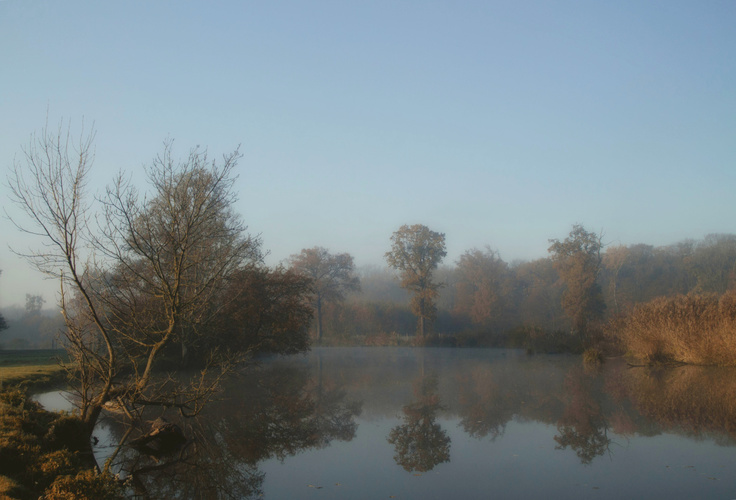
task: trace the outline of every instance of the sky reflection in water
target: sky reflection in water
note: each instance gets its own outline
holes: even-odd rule
[[[444,350],[318,349],[302,361],[322,373],[322,378],[340,380],[347,397],[363,401],[355,438],[348,442],[333,442],[325,449],[305,451],[282,461],[269,459],[258,467],[265,473],[263,488],[266,498],[579,498],[736,498],[736,450],[728,421],[735,422],[736,408],[729,402],[736,387],[734,370],[687,367],[665,370],[629,367],[617,360],[597,371],[585,370],[578,358],[563,356],[528,356],[515,351]],[[406,407],[418,404],[417,386],[429,378],[436,380],[439,409],[433,421],[449,440],[449,461],[440,460],[432,467],[405,468],[390,433],[406,423]],[[677,399],[691,396],[689,405]]]

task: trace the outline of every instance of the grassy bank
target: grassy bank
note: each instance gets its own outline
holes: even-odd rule
[[[0,391],[0,498],[33,499],[43,498],[48,500],[67,499],[113,499],[121,498],[119,485],[112,476],[96,472],[89,444],[89,436],[82,421],[69,414],[48,412],[42,409],[39,404],[29,399],[28,394],[19,388]]]
[[[27,499],[113,499],[122,498],[120,487],[111,475],[97,473],[91,452],[88,435],[81,421],[74,415],[46,411],[29,398],[29,393],[59,386],[65,382],[66,372],[60,362],[63,358],[58,351],[0,351],[0,498]]]
[[[30,366],[22,366],[0,367],[0,389],[13,388],[18,388],[31,391],[35,391],[57,387],[63,384],[66,379],[66,373],[62,366],[44,365],[34,365]]]

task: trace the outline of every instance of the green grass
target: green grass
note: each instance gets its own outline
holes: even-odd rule
[[[29,365],[53,365],[58,364],[60,360],[63,362],[68,361],[68,356],[64,350],[38,349],[40,350],[0,350],[0,367],[8,366]]]
[[[57,350],[5,350],[0,352],[0,388],[16,387],[30,389],[40,389],[61,385],[65,380],[66,373],[60,362],[67,360],[66,352]]]

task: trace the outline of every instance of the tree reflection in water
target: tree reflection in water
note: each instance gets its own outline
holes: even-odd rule
[[[736,372],[734,368],[688,366],[674,367],[629,367],[624,364],[615,364],[598,373],[587,373],[580,367],[572,368],[567,374],[561,399],[564,403],[564,411],[557,424],[559,434],[554,437],[559,449],[572,448],[583,464],[590,464],[595,457],[608,453],[611,441],[608,433],[609,428],[619,436],[651,436],[666,433],[674,433],[697,438],[711,438],[719,444],[733,446],[736,442]]]
[[[395,446],[394,461],[408,471],[427,472],[437,465],[450,460],[450,438],[436,421],[438,411],[443,409],[437,390],[438,385],[437,378],[433,376],[420,378],[415,384],[414,389],[416,400],[403,408],[403,417],[404,423],[393,428],[389,435],[388,442]]]
[[[541,422],[552,430],[540,447],[558,449],[560,454],[573,454],[585,465],[609,453],[615,459],[613,443],[619,439],[634,439],[666,433],[711,440],[733,447],[736,440],[736,369],[691,367],[667,368],[628,367],[624,359],[607,361],[597,372],[586,372],[577,358],[559,356],[515,357],[489,359],[478,354],[461,358],[457,351],[422,352],[413,363],[412,351],[357,351],[361,356],[345,356],[345,351],[318,350],[307,357],[267,363],[241,381],[234,381],[225,393],[230,399],[216,403],[197,421],[168,420],[179,424],[190,439],[183,448],[158,460],[125,450],[117,459],[126,473],[132,472],[138,489],[145,498],[245,498],[259,495],[267,487],[261,465],[267,459],[283,460],[301,452],[328,447],[333,440],[348,441],[355,439],[361,406],[351,402],[350,393],[366,399],[365,411],[372,418],[394,419],[398,408],[401,419],[386,436],[396,464],[408,471],[426,472],[450,460],[450,439],[443,418],[456,423],[472,439],[502,440],[522,428],[525,422]],[[436,376],[414,378],[420,365],[423,371],[429,366]],[[409,379],[414,379],[412,397],[405,397]],[[160,415],[151,413],[145,419],[152,420]],[[516,419],[522,426],[507,425]]]
[[[608,452],[611,441],[607,434],[608,424],[600,405],[594,395],[601,393],[594,388],[595,377],[586,374],[582,368],[577,367],[570,370],[565,379],[563,400],[565,401],[565,409],[557,425],[559,435],[553,438],[558,444],[556,449],[565,449],[569,447],[575,451],[582,464],[590,464],[594,458]]]
[[[492,441],[503,434],[507,423],[512,419],[519,406],[518,393],[508,386],[502,387],[497,381],[490,366],[482,365],[472,368],[467,374],[463,372],[457,375],[459,412],[461,416],[460,426],[472,437],[480,439],[490,435]]]
[[[355,437],[357,426],[354,418],[361,413],[361,404],[346,400],[344,392],[330,380],[310,378],[307,368],[269,366],[244,375],[249,378],[246,384],[241,381],[242,389],[237,388],[238,381],[233,381],[226,392],[235,398],[212,403],[202,415],[193,420],[184,421],[169,413],[165,417],[184,428],[189,440],[185,445],[169,454],[158,456],[132,452],[128,447],[116,460],[116,468],[129,477],[139,498],[246,498],[261,495],[264,475],[258,468],[259,463],[270,458],[284,459],[304,450],[329,446],[331,440],[350,441]],[[128,431],[119,427],[117,432],[121,435]]]

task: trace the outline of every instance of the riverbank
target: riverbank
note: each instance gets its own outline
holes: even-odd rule
[[[111,475],[98,473],[91,455],[88,435],[81,421],[69,413],[47,411],[30,398],[30,393],[61,386],[66,380],[66,371],[61,363],[62,358],[56,351],[0,351],[0,472],[0,498],[22,499],[113,499],[122,498],[120,487]]]

